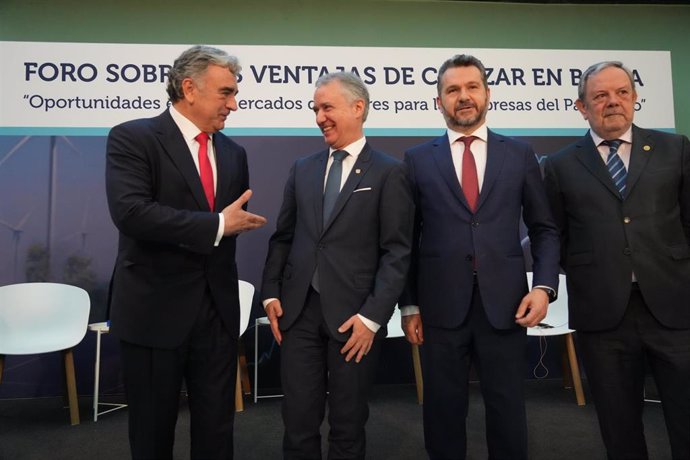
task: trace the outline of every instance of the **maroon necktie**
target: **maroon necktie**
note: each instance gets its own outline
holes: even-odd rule
[[[475,212],[479,193],[478,178],[476,165],[474,157],[470,149],[470,145],[478,137],[474,136],[466,136],[459,139],[464,145],[464,150],[462,162],[462,188],[469,206],[473,213]]]
[[[213,173],[210,161],[208,157],[207,147],[209,136],[206,132],[202,132],[195,137],[195,139],[199,144],[198,160],[199,164],[200,176],[203,188],[211,211],[214,211],[214,186]]]

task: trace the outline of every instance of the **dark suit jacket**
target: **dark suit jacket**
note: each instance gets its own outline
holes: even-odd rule
[[[198,174],[186,143],[168,111],[154,118],[130,121],[112,128],[107,141],[106,189],[111,216],[120,233],[118,253],[111,285],[110,315],[112,331],[123,340],[139,345],[171,349],[181,343],[194,323],[201,300],[207,287],[217,310],[230,333],[236,337],[239,331],[239,306],[235,252],[236,237],[223,237],[218,247],[214,247],[219,217],[209,209]],[[213,135],[217,164],[216,211],[221,210],[240,196],[248,187],[248,172],[245,150],[219,132]]]
[[[621,199],[589,134],[546,160],[546,187],[555,218],[561,230],[561,263],[567,275],[571,327],[583,331],[603,330],[617,326],[626,309],[631,289],[631,275],[634,270],[642,294],[651,312],[663,325],[673,328],[686,328],[690,327],[690,208],[690,144],[687,137],[633,127],[632,146],[625,199]]]
[[[415,239],[409,286],[401,300],[401,305],[418,305],[425,325],[449,328],[460,326],[470,309],[473,287],[473,262],[476,266],[478,283],[485,310],[492,325],[500,330],[516,327],[514,316],[521,299],[528,291],[523,252],[520,242],[521,215],[528,228],[533,256],[534,285],[545,285],[557,290],[558,280],[558,234],[548,206],[537,160],[529,145],[497,134],[489,130],[488,137],[486,170],[476,212],[472,213],[467,203],[454,169],[447,134],[406,151],[405,160],[408,165],[417,209]]]
[[[285,311],[279,323],[282,330],[288,329],[298,317],[304,305],[310,284],[318,263],[319,270],[320,298],[326,323],[333,337],[344,342],[349,336],[337,332],[337,328],[353,315],[358,313],[383,326],[388,322],[404,284],[409,262],[413,216],[413,204],[405,167],[402,163],[387,155],[373,150],[367,144],[360,154],[338,197],[328,222],[322,223],[323,190],[328,151],[323,151],[297,161],[293,166],[285,187],[284,197],[275,232],[270,239],[268,254],[263,276],[262,292],[263,298],[279,298]],[[381,327],[380,334],[385,334],[385,327]]]

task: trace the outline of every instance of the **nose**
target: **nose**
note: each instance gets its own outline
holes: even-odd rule
[[[322,110],[316,110],[315,113],[316,120],[317,126],[325,121],[325,117]]]
[[[458,97],[460,101],[466,101],[468,98],[468,93],[466,89],[462,88],[461,87],[458,91]]]
[[[612,92],[609,96],[608,102],[608,106],[616,106],[620,104],[620,100],[621,100],[620,96],[615,92]]]
[[[229,97],[228,98],[226,102],[226,107],[231,111],[237,111],[238,105],[237,107],[237,102],[236,97],[233,95]]]

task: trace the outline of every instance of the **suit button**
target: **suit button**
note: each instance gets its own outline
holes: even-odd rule
[[[475,222],[477,221],[471,223],[472,227],[477,228],[479,226],[479,222]]]
[[[320,244],[316,247],[320,250],[324,249],[325,247],[325,245],[321,244]]]
[[[624,217],[623,221],[626,225],[627,224],[631,222],[631,219],[630,218],[626,216],[627,217]]]
[[[469,262],[473,261],[473,256],[468,254],[467,256],[466,254],[465,260]]]
[[[626,247],[623,252],[624,254],[624,255],[628,256],[632,254],[632,252],[630,248]]]

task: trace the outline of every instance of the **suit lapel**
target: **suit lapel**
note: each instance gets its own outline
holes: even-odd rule
[[[176,166],[187,183],[200,209],[205,210],[209,210],[209,206],[205,196],[199,175],[186,143],[179,129],[168,112],[168,110],[158,117],[158,128],[157,132],[160,144],[162,145],[165,152]]]
[[[622,199],[597,149],[589,133],[588,133],[575,144],[577,150],[575,154],[579,161],[613,194],[619,199]]]
[[[500,174],[505,160],[506,154],[505,140],[488,129],[487,144],[487,158],[486,165],[482,187],[478,200],[477,206],[477,210],[479,210],[488,197]]]
[[[434,141],[432,149],[432,155],[437,166],[441,176],[457,200],[469,210],[471,210],[462,190],[460,183],[457,177],[451,154],[450,146],[447,135],[443,135]]]
[[[226,203],[230,200],[223,195],[230,190],[230,171],[232,171],[232,166],[230,162],[230,156],[227,148],[226,148],[221,136],[214,134],[213,139],[213,144],[215,153],[216,165],[216,195],[215,202],[216,210],[222,203]]]
[[[323,232],[327,231],[339,213],[340,213],[361,180],[365,176],[368,169],[371,165],[371,151],[369,145],[365,144],[344,184],[337,198],[328,221],[324,223]],[[323,200],[321,198],[321,210]],[[322,192],[321,197],[324,197]]]
[[[630,158],[626,189],[626,195],[629,195],[640,177],[648,162],[651,155],[654,150],[654,143],[652,137],[646,132],[633,125],[632,148]]]

